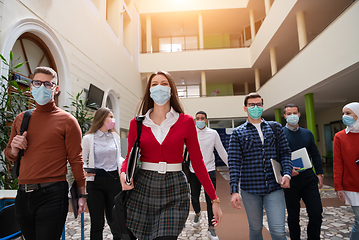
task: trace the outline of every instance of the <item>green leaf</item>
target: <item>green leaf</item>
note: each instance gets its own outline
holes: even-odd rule
[[[25,62],[23,62],[18,64],[13,68],[15,69],[19,68],[25,64]]]

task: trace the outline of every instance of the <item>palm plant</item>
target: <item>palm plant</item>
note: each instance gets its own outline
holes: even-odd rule
[[[30,108],[33,108],[34,104],[29,101],[30,92],[28,88],[24,90],[20,88],[18,83],[14,79],[15,73],[20,73],[19,69],[25,62],[16,63],[19,61],[20,57],[14,61],[12,52],[10,50],[9,63],[4,56],[0,54],[1,61],[5,67],[4,69],[8,72],[7,76],[1,75],[0,86],[0,156],[0,188],[11,189],[17,189],[17,179],[11,179],[10,175],[10,171],[12,164],[6,159],[4,155],[4,151],[6,147],[10,137],[11,129],[11,125],[18,114]]]

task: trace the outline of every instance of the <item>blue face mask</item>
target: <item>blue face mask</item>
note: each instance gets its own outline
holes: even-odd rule
[[[347,115],[343,115],[342,117],[342,121],[345,125],[350,127],[351,126],[356,122],[353,118],[352,116]]]
[[[293,126],[295,126],[299,121],[299,116],[294,114],[290,114],[292,115],[287,115],[286,118],[287,123]]]
[[[42,84],[39,88],[33,87],[32,88],[32,96],[33,96],[35,101],[40,105],[44,105],[49,102],[52,98],[52,89],[48,89],[43,85]]]
[[[196,126],[200,129],[202,129],[206,127],[206,122],[204,121],[196,121]]]
[[[165,104],[171,97],[171,88],[169,87],[164,86],[160,85],[157,85],[157,86],[150,88],[150,96],[156,104],[161,106]]]
[[[263,112],[263,108],[261,107],[256,106],[252,107],[248,107],[248,113],[251,118],[255,119],[259,119],[261,116]]]

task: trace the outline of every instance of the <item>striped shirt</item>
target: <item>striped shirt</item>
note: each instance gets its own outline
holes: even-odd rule
[[[276,150],[275,136],[268,122],[263,119],[262,123],[260,125],[263,134],[264,142],[263,144],[255,126],[247,121],[243,124],[233,130],[230,140],[228,154],[230,177],[231,194],[239,192],[239,180],[241,180],[240,187],[247,192],[259,195],[265,195],[277,190],[281,189],[280,185],[276,182],[270,159],[275,159],[281,163],[283,171],[283,175],[287,174],[291,176],[292,169],[291,152],[287,141],[281,126],[278,122],[276,125],[278,137],[278,145],[281,158],[280,160],[277,159]]]

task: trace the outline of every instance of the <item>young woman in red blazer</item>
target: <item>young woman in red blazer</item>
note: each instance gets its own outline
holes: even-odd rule
[[[145,115],[140,140],[141,169],[137,172],[131,185],[126,184],[126,172],[129,154],[137,135],[137,122],[133,118],[130,124],[128,143],[128,152],[121,170],[121,182],[123,190],[133,189],[127,204],[127,226],[139,240],[172,240],[176,239],[184,227],[189,213],[190,198],[187,180],[181,166],[184,144],[186,144],[194,170],[212,200],[215,226],[220,223],[222,215],[217,195],[210,179],[202,158],[193,117],[184,113],[179,100],[175,83],[169,73],[161,71],[152,74],[148,82],[145,93],[139,107],[138,114]]]

